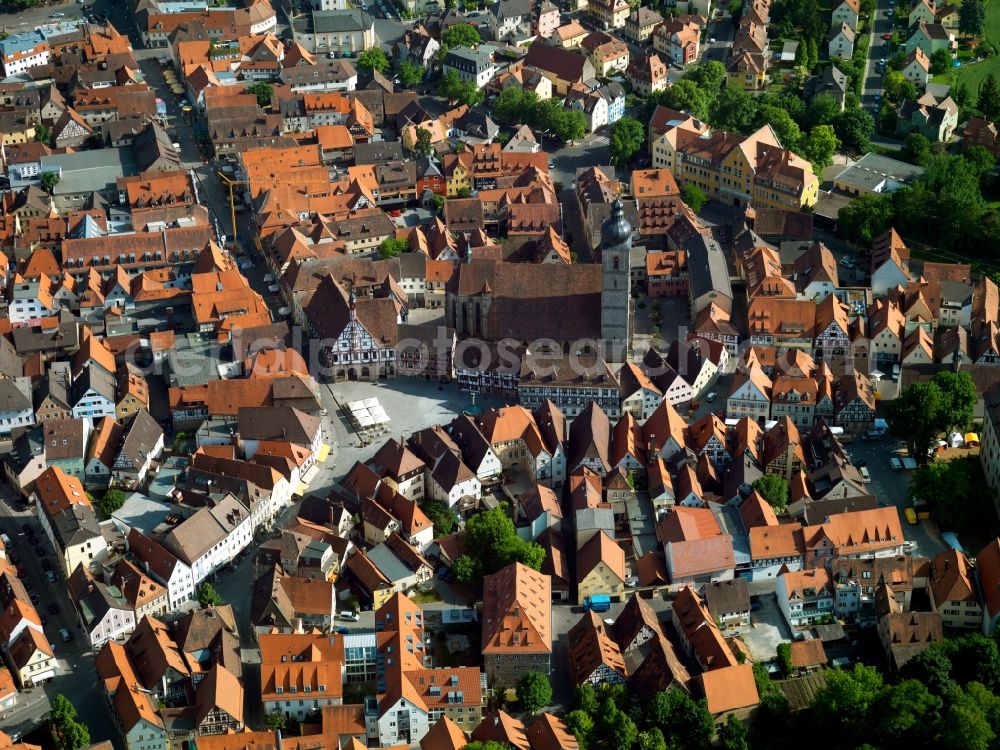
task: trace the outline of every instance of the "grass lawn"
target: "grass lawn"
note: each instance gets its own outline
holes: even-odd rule
[[[991,73],[1000,76],[1000,56],[993,57],[940,75],[933,77],[933,83],[950,83],[956,86],[959,82],[964,83],[970,94],[977,92],[982,81]],[[995,45],[1000,44],[1000,0],[985,0],[986,17],[985,22],[985,38]]]

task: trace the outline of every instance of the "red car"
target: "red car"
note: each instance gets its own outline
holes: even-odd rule
[[[397,209],[396,209],[389,211],[389,215],[394,218],[401,216],[401,210]]]
[[[27,577],[27,572],[25,568],[19,565],[16,570],[18,578],[23,579]]]
[[[892,38],[892,34],[890,33],[885,33],[882,35],[882,39],[886,41],[890,41]]]

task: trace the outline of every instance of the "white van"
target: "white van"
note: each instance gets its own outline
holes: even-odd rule
[[[338,614],[338,618],[341,620],[356,622],[360,619],[358,613],[351,611],[342,611]]]

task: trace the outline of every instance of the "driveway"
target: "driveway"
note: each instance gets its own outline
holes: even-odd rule
[[[791,630],[778,608],[773,594],[768,593],[760,596],[756,599],[759,609],[751,614],[751,627],[744,630],[741,636],[743,640],[747,645],[755,661],[764,662],[773,660],[776,656],[776,648],[780,643],[790,641],[792,637]]]

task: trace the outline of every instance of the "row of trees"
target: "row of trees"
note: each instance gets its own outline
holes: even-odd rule
[[[772,127],[783,145],[810,160],[818,171],[831,164],[833,154],[840,146],[857,151],[865,151],[874,129],[874,122],[870,114],[856,106],[848,106],[842,111],[836,100],[828,95],[817,96],[808,104],[796,93],[772,94],[766,93],[756,97],[739,87],[725,85],[725,69],[718,61],[711,61],[694,67],[672,86],[649,97],[647,115],[651,115],[657,104],[687,112],[716,128],[748,134],[766,124]]]
[[[704,699],[696,699],[682,689],[656,693],[650,701],[643,703],[623,685],[603,685],[596,689],[588,684],[577,687],[571,709],[565,718],[566,725],[576,737],[582,750],[682,750],[711,747],[715,738],[722,750],[745,750],[749,748],[746,727],[734,717],[717,729]]]
[[[938,748],[953,750],[992,750],[1000,737],[1000,660],[996,642],[977,634],[948,640],[930,647],[907,662],[894,682],[889,682],[874,668],[858,664],[852,670],[826,670],[826,687],[817,692],[810,708],[794,714],[789,711],[787,701],[761,665],[754,665],[761,702],[753,729],[752,746],[764,750],[783,750],[807,736],[816,750],[918,750]]]
[[[540,100],[534,92],[517,87],[508,87],[502,91],[493,103],[490,114],[499,124],[511,127],[526,125],[537,132],[547,133],[562,141],[572,141],[582,138],[586,132],[586,118],[582,112],[564,107],[555,99]]]
[[[925,168],[925,174],[910,185],[894,192],[875,195],[862,195],[840,211],[838,218],[839,229],[845,238],[865,247],[870,246],[873,238],[892,227],[905,236],[918,237],[923,241],[946,250],[955,249],[972,256],[991,257],[1000,251],[1000,213],[989,208],[982,194],[983,180],[988,180],[995,164],[993,157],[984,148],[976,146],[957,156],[935,153],[926,139],[918,133],[907,137],[907,146],[902,155],[911,158]]]

